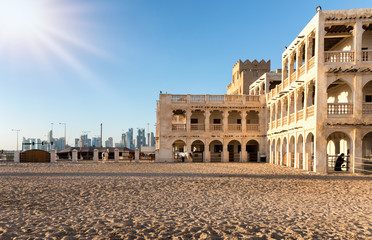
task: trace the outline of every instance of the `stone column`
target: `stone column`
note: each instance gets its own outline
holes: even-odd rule
[[[119,149],[115,148],[114,153],[114,162],[119,162]]]
[[[186,112],[186,131],[189,132],[191,131],[191,117],[192,113],[191,110],[187,109]]]
[[[50,156],[51,154],[50,162],[52,163],[56,163],[56,157],[57,155],[56,150],[51,150]]]
[[[354,64],[358,64],[362,63],[362,41],[364,30],[362,27],[362,23],[360,20],[356,20],[353,33],[354,37],[354,49],[355,53],[354,60]]]
[[[229,113],[228,110],[224,110],[223,113],[223,131],[224,133],[228,133],[228,117]]]
[[[228,143],[223,143],[222,162],[226,162],[225,163],[229,162],[229,156],[228,147]]]
[[[304,62],[305,66],[305,75],[308,71],[308,67],[309,53],[309,38],[310,37],[306,36],[305,43],[305,64]]]
[[[247,127],[246,129],[247,123],[247,122],[246,118],[247,114],[246,110],[243,110],[241,113],[241,118],[242,116],[241,120],[242,128],[242,132],[245,133],[247,132]]]
[[[139,149],[137,147],[135,150],[135,162],[138,163],[139,163],[140,158],[139,154],[140,155]]]
[[[212,161],[210,159],[210,151],[208,142],[206,139],[206,143],[204,147],[204,152],[203,156],[204,156],[203,160],[204,162],[208,162]]]
[[[98,153],[98,149],[94,149],[93,156],[93,162],[98,163],[98,158],[99,160]]]
[[[210,112],[209,110],[205,110],[205,132],[210,132]]]
[[[352,140],[353,142],[353,150],[350,155],[350,164],[351,172],[356,173],[360,173],[362,168],[363,160],[362,161],[363,156],[362,141],[363,141],[362,137],[363,137],[361,132],[359,128],[355,128],[353,135],[354,135]]]
[[[361,121],[363,120],[363,90],[362,92],[363,87],[362,76],[358,75],[355,75],[353,79],[353,91],[352,91],[354,95],[353,104],[353,117],[358,120]]]
[[[15,151],[14,154],[14,163],[19,163],[20,161],[20,151]]]
[[[77,163],[77,157],[78,159],[77,155],[77,151],[75,148],[72,152],[72,161],[73,163]]]
[[[248,154],[246,150],[246,148],[243,144],[241,147],[241,162],[248,162]]]

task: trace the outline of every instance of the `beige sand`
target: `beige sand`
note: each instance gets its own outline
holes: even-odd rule
[[[90,163],[24,164],[2,163],[0,167],[0,239],[173,239],[330,239],[372,239],[372,176],[360,176],[348,174],[328,175],[310,174],[300,170],[266,164],[217,163],[213,164],[180,163],[176,164],[134,163]]]

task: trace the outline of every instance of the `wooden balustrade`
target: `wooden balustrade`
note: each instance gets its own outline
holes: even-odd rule
[[[290,83],[293,83],[296,79],[296,71],[295,71],[291,74],[290,79]]]
[[[282,124],[283,126],[288,124],[287,121],[288,121],[288,117],[286,116],[284,116],[283,119]]]
[[[326,63],[336,63],[353,62],[354,60],[354,51],[325,51],[324,54]]]
[[[305,66],[306,65],[302,65],[299,70],[299,77],[301,77],[305,72],[306,69]]]
[[[205,129],[205,125],[203,124],[191,124],[190,127],[191,127],[191,131],[204,131]]]
[[[210,131],[222,131],[223,129],[223,128],[222,124],[210,124]]]
[[[304,116],[304,109],[297,111],[297,121],[303,120]]]
[[[295,123],[295,113],[291,113],[293,114],[290,114],[289,119],[289,124],[293,123],[294,121]]]
[[[186,124],[172,124],[172,131],[186,131]]]
[[[309,70],[315,66],[315,56],[313,56],[310,60],[309,58],[308,65],[308,70]]]
[[[288,88],[288,78],[287,78],[285,79],[284,79],[283,84],[283,88],[284,90],[287,86]]]
[[[246,124],[246,130],[249,131],[258,131],[259,129],[259,124]]]
[[[206,98],[205,99],[205,95],[190,95],[190,102],[205,102]]]
[[[171,96],[171,100],[174,104],[174,102],[182,103],[186,103],[187,101],[187,95],[173,95]]]
[[[310,117],[314,116],[314,113],[315,109],[314,105],[307,108],[307,113],[306,114],[307,118]]]

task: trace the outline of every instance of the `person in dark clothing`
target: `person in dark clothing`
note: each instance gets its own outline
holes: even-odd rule
[[[344,153],[341,153],[338,157],[335,163],[335,166],[334,170],[337,171],[342,171],[341,167],[344,162]]]

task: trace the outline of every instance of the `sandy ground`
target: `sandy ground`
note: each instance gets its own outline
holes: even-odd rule
[[[363,176],[347,174],[321,175],[269,164],[239,163],[199,163],[156,164],[152,163],[82,163],[74,164],[65,162],[54,164],[26,164],[0,163],[0,239],[171,239],[372,239],[372,176]]]

